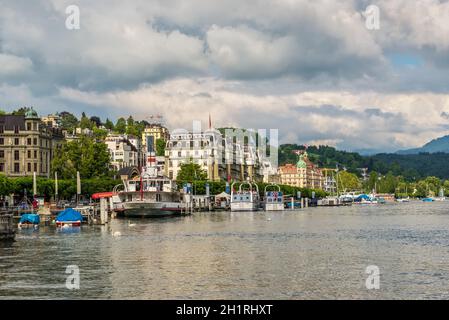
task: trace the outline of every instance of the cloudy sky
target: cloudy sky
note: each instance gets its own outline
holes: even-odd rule
[[[341,149],[389,151],[419,146],[429,140],[449,133],[449,0],[313,0],[250,0],[188,0],[136,0],[130,1],[108,0],[0,0],[0,108],[9,111],[23,105],[35,107],[41,115],[67,110],[79,115],[84,111],[88,114],[113,119],[131,114],[138,120],[146,119],[153,114],[161,114],[170,128],[190,128],[193,120],[202,120],[206,124],[210,112],[215,126],[278,129],[281,141],[332,145]],[[75,4],[80,8],[80,30],[66,29],[66,7]],[[366,7],[373,4],[380,9],[380,30],[370,30],[366,26]]]

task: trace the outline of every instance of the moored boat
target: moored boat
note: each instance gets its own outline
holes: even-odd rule
[[[231,187],[231,211],[256,211],[259,209],[260,201],[259,190],[257,184],[249,182],[241,183],[237,192],[234,189],[235,181]],[[243,186],[248,186],[248,189],[244,189]]]
[[[18,224],[18,228],[20,229],[29,228],[38,228],[40,223],[40,217],[38,214],[30,213],[24,213],[26,214],[22,214],[20,220]]]
[[[264,207],[265,211],[283,211],[284,209],[284,198],[283,194],[280,189],[279,185],[273,184],[266,186],[264,192],[265,190],[265,196]],[[266,190],[271,187],[273,187],[277,189],[276,191],[268,191]]]
[[[63,211],[57,216],[55,220],[57,228],[58,227],[80,227],[83,220],[83,217],[81,213],[71,208],[68,208]]]

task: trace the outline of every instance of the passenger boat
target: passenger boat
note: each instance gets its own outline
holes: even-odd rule
[[[259,190],[257,184],[249,182],[241,183],[237,192],[234,189],[235,181],[231,187],[231,211],[257,211],[260,205],[260,201]],[[248,189],[244,189],[243,186],[248,186]]]
[[[112,199],[113,203],[113,209],[118,215],[122,215],[126,217],[163,217],[177,215],[181,214],[183,208],[182,195],[177,189],[176,183],[167,177],[159,175],[156,167],[149,165],[143,168],[140,175],[131,179],[122,180],[122,184],[114,188]]]
[[[264,192],[265,190],[265,198],[264,207],[265,211],[283,211],[284,209],[284,198],[279,186],[275,184],[271,184],[266,186]],[[274,187],[278,190],[274,191],[268,191],[266,190],[271,187]]]

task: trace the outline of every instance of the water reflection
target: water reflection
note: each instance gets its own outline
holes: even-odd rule
[[[114,220],[107,226],[83,227],[76,230],[57,230],[53,227],[43,227],[38,230],[22,230],[18,232],[16,242],[0,244],[0,298],[75,299],[85,298],[144,299],[314,299],[347,298],[354,299],[375,298],[448,298],[449,269],[448,265],[449,253],[449,203],[404,203],[395,205],[373,206],[357,206],[341,208],[311,208],[301,211],[286,211],[282,213],[200,213],[191,216],[157,220],[125,219]],[[381,290],[369,291],[365,287],[367,265],[378,265],[381,271]],[[71,291],[65,288],[66,277],[65,270],[68,265],[78,265],[81,273],[80,290]]]

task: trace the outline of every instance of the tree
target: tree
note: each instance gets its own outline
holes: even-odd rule
[[[121,134],[125,134],[126,133],[127,125],[126,120],[122,117],[118,119],[115,126],[115,130],[119,133]]]
[[[166,143],[164,139],[157,139],[156,142],[156,155],[159,156],[164,156],[165,154],[165,149]]]
[[[129,116],[127,120],[126,133],[130,135],[138,136],[139,134],[136,126],[136,122],[134,120],[132,116]]]
[[[207,180],[207,173],[206,171],[201,169],[202,168],[191,160],[189,161],[191,162],[187,163],[181,164],[180,170],[178,173],[177,177],[177,181],[203,181]]]
[[[83,129],[92,129],[94,124],[93,123],[86,115],[83,111],[82,116],[80,122],[80,128]]]
[[[361,184],[359,178],[354,174],[349,172],[343,171],[342,171],[338,173],[338,184],[339,190],[356,190],[361,188]]]
[[[112,121],[108,118],[107,118],[105,123],[104,125],[106,129],[113,131],[114,129],[114,125]]]
[[[98,126],[98,128],[102,126],[102,123],[100,117],[96,116],[92,116],[91,118],[90,116],[90,120],[97,128]]]
[[[14,115],[25,115],[26,112],[30,110],[30,108],[28,107],[22,107],[18,109],[13,111],[11,114]]]
[[[0,195],[5,196],[10,194],[12,189],[12,185],[11,181],[5,176],[6,175],[0,174]]]
[[[64,112],[60,112],[59,115],[61,119],[61,127],[66,130],[71,131],[72,131],[77,127],[79,122],[77,118],[71,113],[66,111],[62,111]]]
[[[108,176],[109,172],[110,155],[107,148],[106,144],[102,142],[96,142],[94,138],[86,136],[81,136],[80,139],[67,143],[57,151],[52,163],[52,173],[57,172],[61,179],[73,179],[76,175],[76,171],[79,171],[82,178],[94,178]]]

